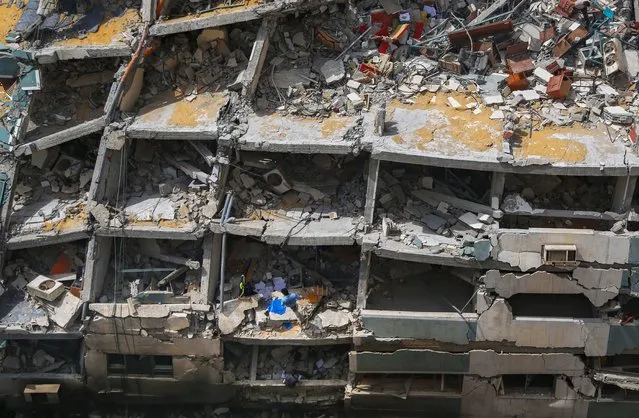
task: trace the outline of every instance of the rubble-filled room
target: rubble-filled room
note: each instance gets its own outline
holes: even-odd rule
[[[293,337],[300,335],[319,337],[346,335],[351,328],[356,295],[359,264],[359,247],[316,247],[270,246],[255,240],[243,238],[229,239],[224,280],[224,309],[218,321],[222,334],[249,337]],[[245,315],[238,315],[237,311],[243,311]]]
[[[155,40],[150,47],[150,52],[144,59],[143,67],[137,70],[134,85],[141,93],[139,97],[125,95],[120,108],[126,112],[133,112],[138,107],[136,125],[158,130],[175,128],[192,129],[200,128],[204,131],[218,129],[220,134],[234,135],[235,139],[247,131],[247,123],[231,123],[227,132],[216,122],[223,116],[228,117],[231,122],[235,115],[224,111],[228,106],[230,96],[228,90],[242,89],[242,70],[246,69],[259,24],[253,22],[249,23],[213,28],[167,36]]]
[[[479,272],[470,269],[454,268],[444,266],[385,259],[373,255],[371,272],[368,282],[366,309],[420,312],[456,312],[465,313],[474,312],[475,277],[479,277]]]
[[[233,164],[226,187],[235,193],[233,216],[237,219],[298,220],[308,217],[317,221],[323,218],[333,219],[348,217],[357,218],[363,214],[366,196],[366,181],[364,169],[367,165],[365,156],[318,154],[294,154],[242,152],[239,160]]]
[[[308,12],[280,18],[274,32],[256,94],[255,109],[260,115],[277,111],[283,115],[296,115],[304,117],[324,117],[332,115],[354,115],[382,99],[375,97],[387,94],[388,90],[382,86],[366,85],[377,77],[375,66],[384,67],[369,36],[355,42],[365,30],[370,36],[370,31],[356,19],[355,14],[363,10],[350,10],[346,5],[332,4]],[[368,66],[356,63],[374,55],[374,64]],[[344,59],[343,49],[350,45],[351,49],[348,53],[348,60]]]
[[[585,295],[579,294],[529,294],[517,294],[505,299],[510,308],[514,317],[542,317],[547,318],[551,317],[566,318],[595,318],[600,316],[590,301]]]
[[[471,255],[482,261],[488,258],[490,249],[486,238],[489,232],[498,229],[498,222],[493,215],[500,216],[488,205],[490,200],[491,172],[461,170],[384,162],[380,168],[376,197],[375,224],[382,233],[384,238],[400,242],[418,248],[450,248],[453,252],[465,255]]]
[[[125,207],[114,216],[110,223],[110,227],[119,228],[128,223],[135,225],[155,224],[168,228],[175,227],[192,222],[202,223],[213,218],[217,211],[218,203],[218,183],[220,179],[220,168],[215,157],[215,146],[210,142],[156,141],[136,139],[123,157],[126,161],[126,170],[120,170],[116,166],[111,176],[113,181],[125,186],[124,193],[118,197],[117,204]]]
[[[134,0],[105,2],[98,0],[70,0],[66,1],[35,2],[31,1],[8,2],[10,6],[7,14],[16,13],[21,16],[8,31],[6,37],[6,42],[21,42],[21,46],[26,49],[44,46],[69,47],[78,47],[88,45],[97,45],[104,46],[116,43],[124,43],[131,44],[138,33],[141,22],[140,14],[141,0]]]
[[[23,340],[0,340],[0,373],[10,374],[15,373],[45,373],[68,374],[80,374],[80,367],[81,339],[57,339],[36,340],[27,339]]]
[[[17,177],[14,189],[10,220],[10,235],[16,235],[52,231],[60,233],[74,229],[85,228],[88,220],[86,208],[88,191],[91,183],[101,135],[95,134],[64,143],[59,146],[33,152],[30,156],[21,158],[17,170]]]
[[[87,240],[80,240],[67,243],[9,251],[3,271],[2,294],[0,298],[0,326],[17,328],[35,332],[60,331],[65,329],[69,331],[79,326],[76,320],[82,304],[81,299],[83,288],[83,275],[85,263]]]
[[[333,345],[329,346],[257,346],[258,351],[256,380],[272,380],[281,381],[292,378],[298,381],[311,380],[346,380],[348,375],[348,357],[349,345]],[[232,373],[238,381],[249,380],[250,375],[252,352],[256,347],[234,343],[225,343],[224,348],[225,370]]]
[[[540,175],[506,174],[504,190],[504,195],[501,206],[505,213],[531,213],[536,209],[553,209],[557,210],[603,212],[610,211],[613,197],[615,190],[616,177],[587,177]]]
[[[70,128],[86,122],[100,118],[104,113],[104,107],[110,92],[110,88],[121,60],[117,58],[106,58],[77,61],[62,61],[42,66],[41,70],[42,80],[42,89],[34,94],[30,111],[25,142],[29,142]]]
[[[124,303],[130,298],[137,302],[145,304],[150,303],[175,304],[204,303],[203,297],[200,292],[202,273],[202,240],[165,240],[117,238],[111,251],[109,267],[97,302],[104,303],[111,302]]]

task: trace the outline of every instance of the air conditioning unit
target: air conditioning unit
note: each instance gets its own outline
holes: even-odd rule
[[[542,259],[544,264],[561,267],[572,267],[577,266],[576,253],[577,249],[575,245],[542,245]]]
[[[283,194],[289,191],[292,187],[290,183],[286,179],[284,175],[280,170],[276,168],[270,171],[263,175],[263,177],[267,183],[275,192],[279,194]]]

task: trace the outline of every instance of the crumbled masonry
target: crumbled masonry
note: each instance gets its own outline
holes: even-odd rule
[[[636,416],[639,336],[639,155],[637,145],[639,61],[639,2],[626,0],[463,0],[401,0],[95,1],[22,0],[0,3],[0,389],[0,403],[18,411],[41,401],[61,406],[80,405],[93,398],[108,402],[210,406],[199,416],[228,417],[232,407],[301,409],[308,416],[343,407],[348,414],[368,416],[382,410],[393,416],[406,412],[446,417],[606,418]]]

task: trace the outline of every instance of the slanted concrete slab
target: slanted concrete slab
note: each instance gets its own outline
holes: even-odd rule
[[[33,138],[28,139],[34,139],[30,142],[17,146],[14,151],[16,155],[30,155],[37,151],[53,147],[72,140],[94,133],[102,131],[106,125],[106,117],[103,116],[96,119],[81,123],[71,128],[35,139]]]
[[[86,224],[70,227],[60,231],[53,230],[47,231],[42,231],[21,235],[10,236],[6,243],[6,248],[9,250],[16,250],[26,248],[38,247],[66,243],[89,238],[88,225]]]
[[[150,30],[151,36],[159,36],[213,27],[223,26],[262,18],[269,14],[293,12],[298,10],[315,8],[321,5],[333,3],[336,0],[278,0],[271,2],[264,2],[257,0],[249,0],[242,6],[223,8],[196,15],[190,15],[178,18],[169,19],[161,22],[157,22]]]
[[[228,97],[222,92],[211,93],[207,92],[199,94],[192,100],[172,91],[167,91],[157,95],[152,103],[142,108],[133,122],[127,129],[127,136],[134,138],[176,140],[212,140],[217,139],[218,135],[217,121],[221,110],[228,103]]]

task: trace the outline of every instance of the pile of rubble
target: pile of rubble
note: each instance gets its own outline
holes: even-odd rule
[[[34,95],[32,105],[34,109],[30,114],[30,124],[28,128],[28,136],[36,136],[42,133],[47,134],[61,129],[57,127],[67,127],[98,118],[104,114],[103,108],[107,100],[117,67],[117,60],[106,59],[102,60],[95,59],[80,62],[70,61],[48,65],[43,68],[43,87],[42,91]]]
[[[201,279],[201,260],[202,256],[201,241],[162,241],[146,239],[138,240],[127,240],[123,239],[118,241],[114,254],[114,264],[118,270],[114,271],[103,287],[99,302],[103,303],[112,302],[123,302],[130,298],[144,302],[148,298],[156,298],[155,302],[169,303],[167,299],[171,299],[171,303],[199,303],[202,299],[199,292]]]
[[[159,12],[161,13],[160,18],[172,18],[190,15],[197,15],[209,12],[218,11],[223,9],[227,9],[235,7],[241,7],[248,3],[244,0],[219,1],[203,0],[191,0],[187,2],[168,2],[168,6],[166,6]]]
[[[355,320],[352,313],[355,303],[357,268],[357,257],[350,260],[346,255],[341,258],[336,254],[317,252],[311,248],[302,248],[292,253],[279,250],[271,251],[271,248],[259,243],[240,240],[233,248],[227,264],[228,278],[225,283],[224,308],[220,318],[220,329],[222,333],[249,336],[259,335],[264,331],[279,333],[293,329],[320,337],[328,334],[346,332]],[[301,298],[295,311],[287,307],[282,313],[266,312],[274,300],[283,298],[282,289],[298,294]]]
[[[639,55],[635,46],[639,27],[629,20],[626,2],[609,0],[598,2],[563,0],[558,2],[522,1],[469,2],[427,1],[420,5],[391,1],[365,0],[343,8],[337,5],[325,6],[300,18],[283,20],[277,28],[257,93],[256,108],[261,111],[277,109],[280,113],[308,116],[326,116],[332,113],[353,114],[394,97],[408,104],[416,102],[411,97],[425,92],[454,94],[446,98],[446,105],[461,112],[489,113],[491,119],[503,123],[503,154],[499,159],[512,160],[512,148],[518,146],[517,139],[548,126],[583,125],[586,129],[604,123],[612,142],[620,138],[628,145],[635,144],[634,114],[639,107],[639,100],[633,84],[639,72]],[[472,100],[459,100],[455,95],[466,96]]]
[[[67,329],[72,325],[77,316],[82,305],[81,298],[83,284],[81,280],[85,256],[82,245],[66,244],[62,250],[58,247],[27,249],[13,255],[4,267],[1,291],[4,316],[1,325],[5,327],[24,326],[36,331],[46,331],[57,327]]]
[[[228,88],[232,90],[240,88],[242,71],[246,67],[251,51],[250,47],[255,39],[257,30],[247,24],[244,30],[237,26],[228,32],[226,27],[206,29],[193,33],[179,34],[163,38],[151,46],[153,53],[145,59],[144,85],[141,97],[143,106],[153,102],[158,94],[168,90],[190,102],[196,100],[198,95],[222,91]]]
[[[265,157],[259,154],[243,155],[243,161],[232,170],[228,182],[228,187],[235,192],[235,201],[239,211],[234,212],[237,218],[270,219],[301,219],[310,218],[316,220],[323,218],[336,219],[340,217],[352,217],[356,218],[362,214],[365,203],[366,180],[362,168],[364,164],[362,159],[351,156],[335,157],[323,154],[311,156],[299,155],[277,155]]]
[[[136,140],[133,158],[135,165],[133,170],[129,169],[126,180],[127,187],[125,197],[128,204],[119,215],[110,220],[110,226],[118,228],[129,222],[192,221],[204,224],[215,216],[217,211],[218,187],[220,176],[220,166],[216,157],[207,145],[201,142],[190,142],[191,146],[184,148],[183,143],[171,142],[155,143],[145,140]],[[97,220],[102,224],[109,220],[105,218]]]
[[[87,194],[93,175],[93,168],[97,146],[93,147],[94,141],[77,141],[61,147],[55,147],[32,153],[30,161],[20,160],[19,175],[19,181],[14,189],[14,194],[11,218],[11,230],[12,234],[56,229],[67,220],[76,219],[79,225],[87,221],[85,210],[87,199]]]
[[[436,253],[444,251],[457,255],[472,256],[481,261],[486,260],[489,256],[492,248],[489,237],[499,226],[495,219],[501,217],[502,213],[478,202],[483,197],[477,196],[468,183],[469,178],[460,178],[451,170],[446,170],[448,181],[439,180],[428,174],[427,170],[408,170],[400,168],[389,171],[381,170],[378,186],[379,192],[377,216],[380,221],[377,225],[384,237]],[[487,190],[480,188],[476,190]]]
[[[325,349],[310,347],[294,347],[287,346],[261,350],[258,360],[257,375],[257,380],[276,380],[281,379],[282,373],[301,375],[303,380],[313,380],[346,379],[348,372],[348,356],[345,350],[333,347]]]
[[[604,177],[598,178],[594,177],[584,178],[549,176],[545,176],[541,182],[537,176],[506,175],[505,189],[506,195],[501,206],[505,213],[514,211],[529,212],[536,208],[573,210],[578,206],[580,210],[600,212],[610,211],[610,204],[614,191],[615,183]]]

